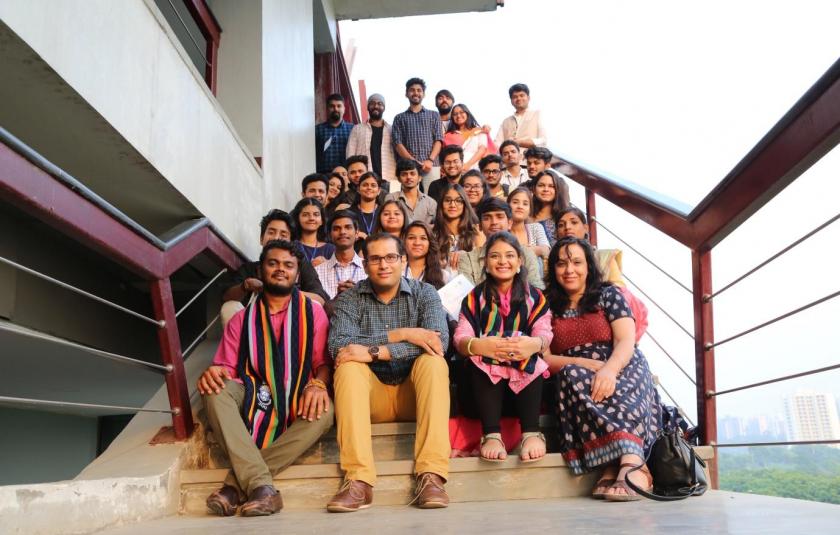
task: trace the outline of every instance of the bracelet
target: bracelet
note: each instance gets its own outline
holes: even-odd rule
[[[327,390],[327,386],[326,386],[325,382],[319,379],[312,379],[306,384],[307,385],[303,388],[306,389],[310,387],[315,387],[320,389]]]
[[[467,352],[469,356],[475,355],[474,354],[471,349],[471,345],[476,338],[470,338],[467,345]]]
[[[543,354],[546,348],[545,347],[545,340],[542,336],[538,337],[540,340],[540,348],[538,352],[539,354]]]

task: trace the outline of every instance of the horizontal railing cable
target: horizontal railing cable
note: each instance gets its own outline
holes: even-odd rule
[[[840,369],[840,364],[833,365],[794,374],[784,376],[742,386],[715,392],[716,391],[710,391],[706,393],[707,397],[717,396],[743,390],[750,389],[756,387],[775,383],[806,376],[817,374],[836,369]]]
[[[211,65],[205,55],[205,51],[201,49],[201,48],[195,40],[191,32],[178,11],[173,4],[171,0],[167,0],[173,11],[181,23],[185,31],[201,57],[204,61],[206,65]]]
[[[622,272],[622,277],[628,281],[631,284],[667,317],[675,324],[687,335],[688,335],[693,341],[694,337],[688,329],[687,329],[678,321],[672,316],[661,306],[654,300],[626,275],[626,273]]]
[[[768,264],[827,227],[839,219],[840,215],[839,213],[819,226],[793,242],[789,245],[770,257],[731,282],[715,292],[704,298],[705,301],[709,301],[762,268]]]
[[[750,447],[773,446],[807,445],[823,445],[840,444],[840,439],[834,439],[830,440],[817,440],[795,441],[762,442],[752,443],[743,443],[709,444],[716,448],[739,447]]]
[[[840,290],[831,294],[807,304],[794,310],[779,316],[768,321],[737,334],[730,337],[714,343],[707,343],[704,349],[708,350],[763,328],[786,318],[797,314],[812,307],[822,303],[840,295]]]
[[[176,312],[176,317],[178,317],[199,297],[221,276],[226,272],[227,272],[227,268],[224,268],[217,274],[203,287],[184,305],[183,305],[181,309]]]
[[[697,384],[695,379],[678,363],[675,359],[656,339],[651,333],[649,329],[644,332],[659,348],[671,361],[688,379],[690,381],[695,385]]]
[[[159,327],[165,327],[165,322],[162,320],[156,320],[138,313],[132,310],[112,302],[42,273],[0,256],[0,261],[19,270],[66,289],[110,307],[121,311],[137,318],[153,324]]]
[[[679,404],[675,399],[668,391],[661,382],[661,380],[657,380],[657,385],[674,404],[680,413],[692,427],[696,426],[692,420],[689,417],[686,412]]]
[[[0,322],[0,329],[22,335],[27,337],[46,341],[86,351],[98,356],[126,364],[128,364],[150,369],[163,373],[169,373],[172,369],[172,365],[161,365],[113,353],[61,338],[35,331],[18,329],[9,327],[8,323]]]
[[[182,351],[182,358],[186,359],[186,358],[199,342],[220,318],[220,314],[217,314],[215,318],[209,322],[205,328],[202,331],[185,350]]]
[[[616,234],[607,227],[603,225],[597,217],[592,217],[593,221],[634,252],[666,276],[683,289],[691,295],[693,291],[650,259]]]
[[[6,396],[0,396],[0,403],[11,403],[25,405],[30,405],[63,408],[77,408],[100,409],[115,410],[135,412],[165,413],[170,414],[180,414],[180,408],[168,409],[150,409],[139,407],[131,407],[111,405],[69,402],[12,397]]]

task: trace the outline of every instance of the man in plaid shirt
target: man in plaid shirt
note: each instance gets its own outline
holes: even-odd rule
[[[331,95],[327,98],[328,120],[315,126],[316,169],[317,173],[329,173],[336,167],[342,165],[345,159],[346,148],[353,125],[343,121],[344,109],[344,99],[342,95],[336,93]]]
[[[401,158],[418,162],[421,167],[423,191],[428,191],[428,184],[440,177],[440,170],[438,157],[443,141],[443,129],[439,114],[422,106],[426,85],[421,78],[411,78],[406,83],[406,95],[410,104],[409,109],[395,116],[392,128],[392,139],[396,153]]]

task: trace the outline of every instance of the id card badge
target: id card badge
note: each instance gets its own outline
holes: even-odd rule
[[[271,412],[273,405],[271,392],[270,387],[264,383],[260,385],[257,394],[256,401],[258,408],[264,412]]]

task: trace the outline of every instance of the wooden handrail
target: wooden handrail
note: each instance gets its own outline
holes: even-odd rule
[[[560,155],[560,168],[568,177],[639,218],[693,250],[709,250],[731,233],[840,142],[840,59],[824,74],[710,193],[695,207],[687,213],[678,205],[646,194],[639,187],[607,175]]]

